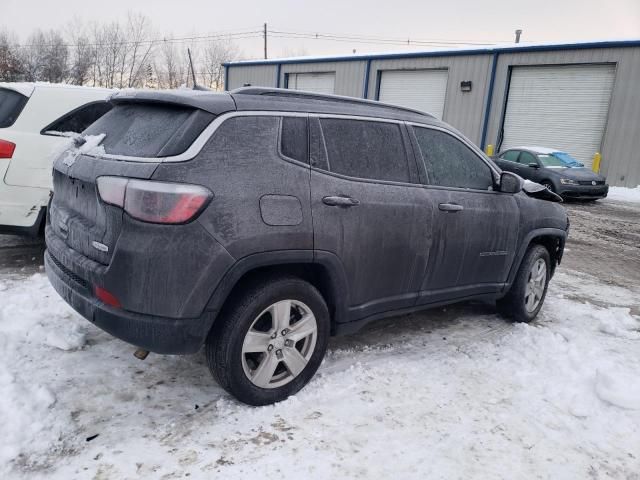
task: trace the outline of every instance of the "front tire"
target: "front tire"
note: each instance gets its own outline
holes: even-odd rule
[[[239,400],[247,404],[257,406],[279,402],[294,394],[307,384],[319,367],[325,354],[330,333],[330,321],[327,305],[319,291],[310,284],[298,278],[285,276],[265,278],[253,282],[241,291],[221,313],[207,339],[205,351],[209,369],[221,386]]]
[[[541,185],[548,189],[550,191],[554,193],[556,193],[556,191],[554,186],[552,182],[548,181],[544,181],[540,183],[542,184]]]
[[[506,296],[497,301],[498,310],[504,315],[518,322],[528,323],[535,319],[543,305],[551,275],[551,263],[548,250],[543,245],[531,245],[527,251],[522,261],[513,284]]]

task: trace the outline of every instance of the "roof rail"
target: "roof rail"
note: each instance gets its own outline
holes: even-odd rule
[[[412,113],[419,115],[435,118],[432,114],[425,112],[405,107],[360,98],[336,95],[289,89],[261,87],[241,87],[228,92],[232,94],[253,95],[278,96],[304,99],[328,101],[340,103],[349,103],[361,105],[366,105],[381,108],[385,108]]]

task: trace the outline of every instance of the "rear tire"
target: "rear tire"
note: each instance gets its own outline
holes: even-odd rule
[[[500,313],[514,321],[528,323],[535,319],[543,305],[545,299],[551,271],[550,255],[547,249],[541,245],[531,245],[527,251],[522,261],[513,284],[506,296],[497,301],[497,307]]]
[[[330,319],[327,305],[319,291],[310,284],[296,277],[282,276],[278,277],[264,277],[249,284],[223,309],[206,341],[205,352],[209,368],[214,377],[223,388],[242,402],[256,406],[270,404],[284,400],[304,387],[314,375],[324,358],[330,333]]]

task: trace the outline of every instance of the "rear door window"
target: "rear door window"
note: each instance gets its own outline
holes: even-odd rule
[[[308,163],[308,140],[307,117],[283,117],[281,129],[281,151],[284,156],[304,163]]]
[[[131,104],[117,104],[107,113],[100,118],[82,133],[86,135],[95,135],[106,134],[102,144],[107,154],[137,157],[161,157],[177,155],[184,152],[214,118],[213,114],[194,108],[164,104],[155,104],[133,103]]]
[[[47,127],[43,129],[43,133],[55,132],[66,133],[66,132],[81,133],[101,117],[112,108],[111,104],[105,101],[100,101],[87,104],[80,107],[53,122]]]
[[[328,157],[328,167],[331,172],[359,178],[388,181],[409,182],[410,176],[407,157],[399,124],[375,121],[328,118],[320,119]]]
[[[442,131],[428,128],[413,127],[424,162],[428,177],[429,184],[440,186],[484,190],[489,190],[493,185],[493,178],[490,167],[460,140]]]
[[[12,90],[0,88],[0,128],[6,128],[11,126],[14,124],[28,100],[28,97]]]

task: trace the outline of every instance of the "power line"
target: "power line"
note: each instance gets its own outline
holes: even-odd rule
[[[126,41],[84,43],[44,44],[13,44],[12,47],[24,48],[45,47],[76,47],[83,46],[87,47],[138,45],[143,45],[164,43],[195,42],[211,40],[224,39],[236,40],[240,39],[261,37],[263,34],[262,30],[253,30],[234,33],[213,33],[208,35],[204,35],[184,37],[168,37],[135,41],[128,40]]]
[[[352,35],[329,33],[274,30],[269,30],[272,35],[283,38],[300,38],[339,41],[362,43],[405,45],[440,45],[444,46],[451,45],[471,45],[486,46],[493,45],[497,43],[511,43],[511,41],[485,41],[453,40],[420,39],[404,38],[390,38],[361,35]]]
[[[494,41],[484,41],[429,39],[413,39],[409,37],[405,39],[397,37],[385,37],[315,32],[292,31],[287,29],[279,30],[268,30],[263,27],[249,27],[248,29],[224,30],[204,35],[196,35],[180,37],[166,37],[136,41],[129,40],[82,43],[42,44],[13,44],[12,47],[24,48],[45,47],[53,48],[58,47],[110,47],[132,45],[143,45],[168,44],[190,42],[199,42],[215,40],[239,40],[261,38],[265,39],[267,35],[280,38],[322,40],[327,41],[366,44],[393,45],[402,46],[406,45],[421,46],[435,46],[435,47],[472,45],[477,46],[487,46],[499,43],[512,43],[508,40]]]

